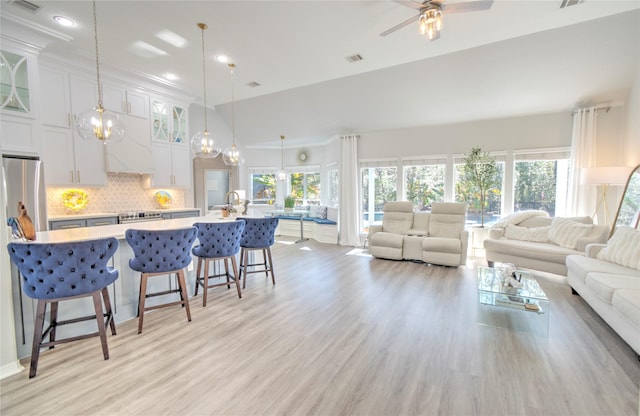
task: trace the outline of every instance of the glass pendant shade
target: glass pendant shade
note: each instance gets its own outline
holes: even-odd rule
[[[196,157],[205,158],[215,158],[220,154],[221,150],[215,146],[215,141],[212,135],[206,130],[203,132],[199,132],[194,135],[191,140],[191,148]]]
[[[229,148],[225,149],[222,154],[224,163],[231,166],[236,166],[240,165],[245,162],[241,155],[235,144],[234,144]]]
[[[125,131],[125,127],[118,114],[106,110],[100,105],[99,105],[80,114],[77,120],[76,129],[82,138],[86,140],[95,140],[96,138],[104,143],[120,142],[124,139]]]

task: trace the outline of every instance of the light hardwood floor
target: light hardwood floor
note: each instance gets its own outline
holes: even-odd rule
[[[273,247],[276,286],[261,274],[251,274],[241,300],[233,287],[211,289],[207,307],[202,309],[200,296],[191,299],[192,322],[188,322],[178,306],[145,314],[144,333],[137,335],[135,320],[119,324],[117,336],[109,336],[110,360],[103,361],[98,338],[60,346],[41,355],[37,377],[29,381],[26,371],[1,381],[1,415],[17,415],[373,415],[638,415],[640,366],[637,355],[577,296],[573,296],[562,277],[545,274],[538,278],[552,302],[548,338],[478,324],[474,260],[457,269],[413,263],[373,259],[352,248],[309,242],[285,245],[282,240]]]

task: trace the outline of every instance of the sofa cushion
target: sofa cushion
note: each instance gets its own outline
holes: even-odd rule
[[[461,247],[462,245],[461,240],[454,238],[448,238],[431,237],[423,239],[422,244],[422,248],[424,252],[433,252],[446,253],[459,254],[461,251]]]
[[[575,249],[577,245],[578,240],[588,235],[592,230],[593,225],[587,224],[583,224],[568,218],[557,217],[553,219],[548,235],[550,241],[558,245],[566,248]]]
[[[430,213],[426,212],[416,212],[414,214],[412,227],[409,234],[414,235],[420,235],[424,236],[427,235],[429,226]]]
[[[614,234],[608,242],[606,247],[598,253],[597,258],[603,260],[638,270],[640,270],[640,231],[629,227],[618,227]]]
[[[503,239],[496,240],[490,239],[484,240],[484,249],[514,256],[536,259],[549,262],[563,264],[565,263],[566,256],[579,253],[577,251],[563,247],[550,243],[545,243]]]
[[[634,289],[620,289],[615,292],[613,296],[612,305],[614,309],[637,327],[640,327],[640,290]]]
[[[629,289],[640,290],[640,279],[630,276],[610,274],[608,273],[588,272],[585,282],[587,287],[599,298],[610,305],[615,292],[620,289]]]
[[[548,232],[551,226],[541,227],[535,227],[531,228],[518,226],[516,225],[510,224],[506,226],[504,233],[504,237],[510,239],[525,241],[542,242],[548,242]]]
[[[636,277],[639,277],[637,271],[617,264],[594,258],[587,257],[580,254],[571,255],[566,258],[566,262],[567,268],[571,271],[574,276],[579,277],[581,281],[585,282],[587,274],[591,272],[612,274]]]

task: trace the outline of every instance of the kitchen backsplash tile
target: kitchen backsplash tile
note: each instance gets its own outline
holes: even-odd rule
[[[143,176],[136,174],[108,173],[108,186],[101,188],[47,187],[47,208],[49,216],[59,216],[71,214],[84,214],[114,212],[161,210],[160,206],[154,201],[154,193],[159,190],[164,190],[170,193],[172,197],[171,208],[185,208],[184,190],[178,189],[148,189],[143,186]],[[62,193],[69,189],[79,189],[88,194],[88,202],[85,208],[79,211],[73,211],[65,207],[62,202]]]

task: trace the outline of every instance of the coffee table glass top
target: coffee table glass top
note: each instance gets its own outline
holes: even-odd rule
[[[537,281],[533,278],[529,272],[517,271],[521,276],[522,287],[518,288],[510,287],[504,285],[503,277],[499,268],[483,267],[479,267],[477,284],[479,293],[496,294],[519,297],[525,299],[543,301],[548,301],[546,294]]]

